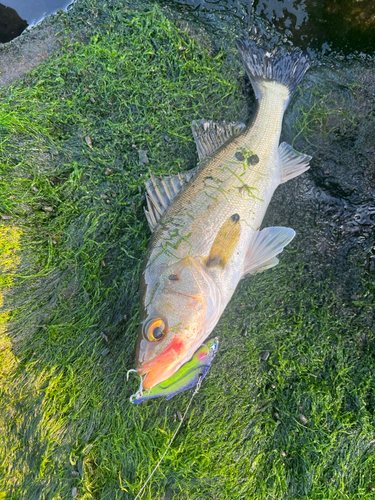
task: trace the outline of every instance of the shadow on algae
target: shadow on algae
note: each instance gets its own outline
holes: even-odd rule
[[[176,415],[185,411],[190,393],[133,406],[128,401],[138,381],[126,382],[126,370],[133,368],[138,316],[138,284],[140,268],[150,234],[143,212],[145,180],[149,169],[156,175],[195,167],[197,156],[189,125],[194,118],[249,120],[248,84],[234,49],[213,51],[208,35],[196,42],[194,31],[181,30],[157,6],[129,9],[118,3],[96,7],[94,2],[83,2],[61,17],[61,46],[51,58],[1,93],[0,121],[1,265],[2,313],[0,327],[0,499],[133,499],[164,451],[179,422]],[[292,225],[298,234],[276,268],[242,282],[215,331],[220,339],[220,351],[192,406],[191,412],[142,499],[375,499],[374,426],[375,389],[373,271],[369,265],[372,218],[362,234],[368,247],[338,245],[346,236],[337,224],[332,228],[334,209],[349,227],[357,211],[338,192],[327,205],[328,189],[340,185],[318,167],[328,160],[336,135],[355,134],[363,117],[363,110],[344,118],[346,101],[355,109],[358,86],[345,87],[348,99],[341,102],[337,95],[328,100],[313,70],[290,112],[285,134],[290,142],[297,134],[296,147],[315,154],[310,172],[278,189],[264,225]],[[340,96],[342,83],[334,82]]]

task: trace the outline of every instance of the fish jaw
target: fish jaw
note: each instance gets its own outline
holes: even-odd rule
[[[161,353],[145,364],[137,369],[138,374],[145,377],[143,380],[143,390],[149,390],[153,387],[164,381],[174,374],[178,369],[184,363],[185,359],[184,353],[186,353],[188,347],[181,337],[175,337]]]
[[[218,350],[218,338],[216,337],[207,341],[195,352],[190,361],[188,361],[176,371],[174,375],[146,392],[139,392],[130,398],[133,404],[139,404],[144,401],[163,396],[168,400],[181,392],[189,389],[197,385],[207,374],[214,360]]]

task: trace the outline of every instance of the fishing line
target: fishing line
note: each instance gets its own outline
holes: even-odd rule
[[[169,449],[175,438],[187,414],[191,404],[194,397],[198,392],[200,388],[203,377],[200,373],[196,388],[191,397],[186,410],[182,418],[167,447],[162,456],[155,467],[137,495],[134,500],[138,499],[149,482],[157,469],[161,463]]]

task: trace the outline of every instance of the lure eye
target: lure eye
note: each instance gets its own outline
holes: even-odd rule
[[[145,330],[145,336],[147,340],[152,341],[160,341],[166,335],[167,331],[166,325],[162,319],[158,318],[152,320],[147,323]]]

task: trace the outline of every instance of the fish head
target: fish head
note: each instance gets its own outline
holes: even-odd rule
[[[138,374],[143,377],[143,389],[148,390],[169,378],[185,363],[189,360],[205,339],[210,334],[221,314],[221,297],[219,289],[208,269],[198,260],[188,256],[170,265],[166,264],[146,268],[143,276],[145,288],[144,293],[144,304],[139,332],[136,359]]]

